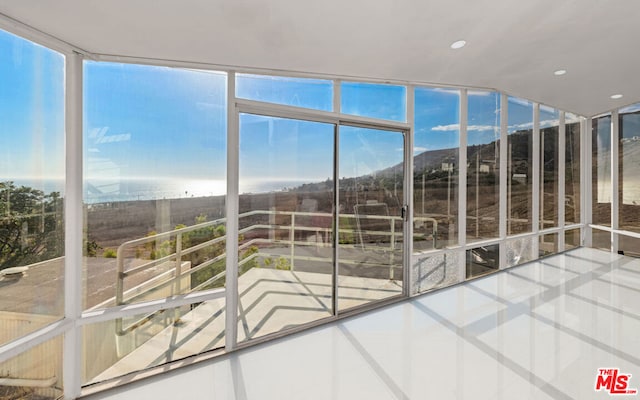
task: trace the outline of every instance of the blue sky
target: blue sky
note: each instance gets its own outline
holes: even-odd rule
[[[102,177],[184,179],[223,179],[226,172],[226,74],[134,65],[88,62],[85,65],[84,114],[85,146],[85,171],[88,179]]]
[[[87,61],[85,65],[84,114],[85,177],[88,181],[133,179],[198,180],[224,180],[226,175],[226,73]],[[0,84],[0,174],[15,179],[62,178],[64,169],[64,58],[55,52],[0,31],[0,76],[10,77],[9,84]],[[330,125],[251,116],[241,118],[241,179],[318,180],[332,176],[333,129]],[[459,91],[450,89],[415,88],[415,154],[428,150],[458,147],[459,137]],[[333,82],[328,80],[255,76],[239,74],[236,96],[251,99],[329,111],[333,108]],[[359,176],[397,164],[402,160],[402,137],[397,134],[342,128],[340,177]],[[406,88],[402,86],[343,82],[341,89],[341,112],[397,121],[406,120]],[[468,144],[488,143],[498,138],[500,95],[493,92],[469,91]],[[523,128],[532,123],[531,104],[517,99],[510,99],[509,131]],[[542,107],[541,122],[557,120],[557,111]]]
[[[16,181],[28,181],[42,189],[42,184],[34,181],[57,179],[64,179],[64,58],[57,53],[2,31],[0,31],[0,117],[0,179],[8,179]],[[62,186],[55,189],[61,192]]]

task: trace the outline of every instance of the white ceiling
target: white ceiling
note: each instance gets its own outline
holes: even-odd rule
[[[340,0],[0,0],[0,13],[38,29],[92,53],[211,63],[215,64],[417,82],[496,88],[505,92],[586,116],[592,116],[620,106],[640,101],[640,80],[635,75],[640,69],[640,53],[637,41],[640,36],[640,0]],[[467,46],[456,52],[448,46],[458,39],[467,40]],[[560,78],[552,73],[563,68],[569,72]],[[623,93],[623,99],[611,100],[609,95]]]

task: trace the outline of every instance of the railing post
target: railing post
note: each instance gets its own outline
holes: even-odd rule
[[[433,226],[432,233],[433,245],[433,249],[436,249],[437,247],[437,243],[438,229],[437,220],[435,220],[432,222]]]
[[[182,276],[181,271],[182,259],[182,233],[178,233],[176,237],[175,265],[174,288],[174,295],[181,295],[181,282]],[[180,308],[176,307],[174,310],[174,324],[179,322],[181,316],[180,313]]]
[[[124,274],[124,265],[123,248],[121,245],[117,250],[117,272],[116,293],[115,297],[116,305],[123,305],[123,290],[124,284],[123,286]]]
[[[124,304],[123,300],[124,284],[124,255],[123,257],[124,249],[122,244],[117,250],[117,272],[116,289],[115,300],[116,306]],[[123,328],[123,322],[122,318],[117,318],[115,321],[115,326],[116,332],[119,336],[122,332]]]
[[[389,267],[390,269],[390,280],[394,280],[394,274],[393,263],[395,248],[395,217],[392,216],[390,219],[391,229],[391,235],[390,246],[391,246]]]
[[[290,234],[290,263],[291,271],[294,271],[295,246],[295,245],[295,212],[291,213]]]

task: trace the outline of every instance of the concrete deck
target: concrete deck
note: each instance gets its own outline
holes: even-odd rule
[[[240,305],[240,314],[238,330],[238,340],[243,341],[279,331],[291,327],[331,316],[331,275],[306,272],[297,272],[260,268],[253,268],[239,278]],[[135,349],[130,349],[130,353],[105,371],[90,379],[91,383],[98,382],[224,346],[224,330],[225,324],[224,299],[204,302],[182,316],[180,326],[169,326]],[[341,276],[339,280],[339,309],[346,309],[402,293],[401,282],[396,282],[385,279],[377,279]],[[124,349],[131,346],[129,336],[118,337],[118,345]]]

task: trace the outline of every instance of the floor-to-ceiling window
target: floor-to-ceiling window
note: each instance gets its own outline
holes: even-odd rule
[[[64,76],[65,58],[61,54],[0,30],[0,326],[0,344],[5,345],[64,318],[64,265],[65,245],[64,241],[65,169]],[[18,398],[27,392],[35,396],[54,397],[61,395],[62,383],[60,378],[62,364],[61,337],[56,337],[0,364],[3,380],[0,395],[4,398]],[[43,388],[33,389],[26,380],[46,382]]]
[[[532,205],[533,189],[532,185],[533,159],[532,155],[533,143],[533,103],[517,98],[509,97],[508,102],[508,166],[507,229],[507,235],[531,232],[532,228]]]
[[[457,253],[452,251],[434,255],[429,250],[450,248],[458,245],[459,229],[458,204],[460,128],[460,91],[455,89],[415,87],[414,104],[413,193],[413,250],[411,265],[414,276],[414,291],[422,291],[441,286],[449,285],[458,281],[458,262]]]
[[[499,234],[500,174],[500,135],[501,97],[498,92],[474,91],[468,91],[467,156],[467,193],[466,238],[468,243],[497,238]],[[499,269],[499,245],[487,245],[466,251],[466,274],[468,278],[477,276]]]
[[[611,140],[611,115],[606,115],[592,119],[592,133],[591,137],[592,143],[592,170],[590,179],[592,194],[592,220],[593,224],[611,227],[611,204],[612,198],[611,187],[611,153],[612,149]],[[610,249],[611,235],[607,232],[599,230],[593,230],[593,246],[601,248]]]
[[[580,223],[581,209],[581,193],[580,188],[581,160],[580,156],[581,152],[581,121],[579,117],[573,114],[567,113],[565,116],[565,197],[564,201],[565,213],[565,224],[567,225]]]
[[[540,163],[541,167],[540,174],[540,229],[554,228],[558,226],[558,172],[559,168],[558,164],[559,160],[559,114],[558,110],[544,106],[540,106]]]
[[[151,66],[96,62],[84,62],[84,211],[85,215],[84,274],[84,308],[90,310],[135,303],[224,287],[225,274],[226,112],[226,74],[222,73]],[[89,325],[84,328],[85,359],[94,361],[86,364],[85,382],[98,381],[131,372],[123,363],[112,366],[125,357],[135,360],[133,369],[145,368],[200,352],[224,346],[224,300],[207,303],[208,318],[202,319],[195,305],[137,315]],[[208,339],[204,341],[194,334],[194,325],[206,323]],[[135,350],[146,345],[147,356]]]
[[[539,229],[541,230],[558,227],[559,223],[559,174],[559,139],[560,133],[559,110],[545,106],[540,106],[540,184],[539,189],[540,195],[539,206]],[[539,255],[547,255],[557,253],[559,244],[557,233],[549,233],[539,237]]]
[[[499,209],[499,179],[500,155],[499,151],[500,131],[500,94],[495,92],[469,91],[468,100],[467,149],[467,242],[471,242],[498,237],[499,231],[498,213]]]
[[[534,259],[532,240],[540,240],[540,255],[558,252],[561,234],[567,247],[580,245],[579,228],[562,233],[559,209],[564,203],[566,225],[580,223],[579,152],[580,123],[575,116],[566,118],[565,199],[559,199],[560,126],[558,110],[540,106],[540,170],[534,170],[535,103],[487,91],[447,89],[211,71],[97,61],[84,62],[83,121],[83,240],[75,245],[83,250],[83,294],[72,300],[84,303],[81,328],[73,321],[64,329],[82,332],[82,384],[90,384],[227,346],[227,252],[229,241],[227,215],[229,178],[239,185],[236,211],[228,212],[238,225],[237,302],[237,341],[244,342],[307,326],[362,306],[445,286]],[[6,331],[5,344],[63,318],[64,220],[64,56],[3,32],[0,42],[11,56],[0,59],[0,74],[11,77],[0,88],[1,169],[0,212],[3,223],[3,270],[0,291],[5,316],[20,312],[23,324]],[[621,228],[634,230],[633,172],[634,111],[621,115]],[[44,340],[3,366],[10,372],[44,357],[60,377],[62,350],[60,337]],[[227,171],[227,153],[238,155],[238,170]],[[239,148],[227,149],[228,134],[238,134]],[[239,132],[228,131],[228,115],[238,126]],[[534,192],[540,191],[540,208],[534,212]],[[536,229],[552,229],[538,238]],[[262,106],[275,113],[254,111]],[[541,185],[533,189],[534,175]],[[54,379],[44,373],[36,379]],[[461,138],[468,146],[460,150]]]
[[[637,105],[620,110],[619,117],[619,141],[617,146],[619,153],[619,186],[618,199],[619,203],[618,222],[619,229],[636,233],[640,233],[640,109]],[[620,236],[619,243],[619,250],[629,254],[640,254],[640,250],[637,246],[638,239]]]

